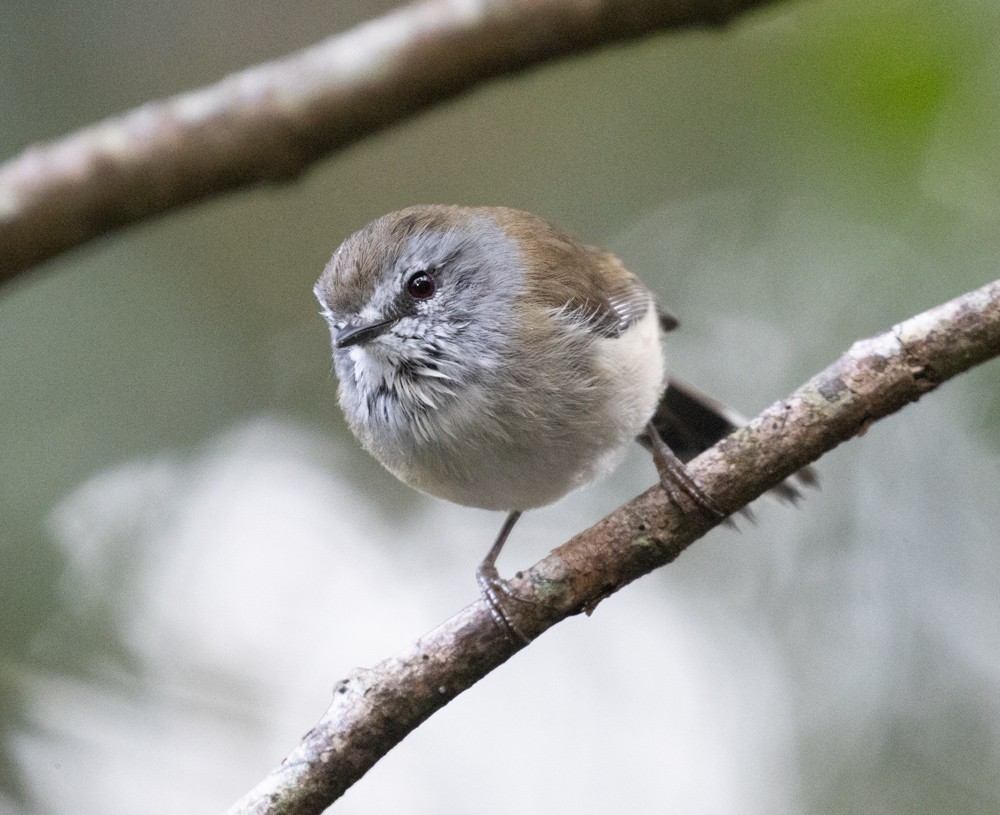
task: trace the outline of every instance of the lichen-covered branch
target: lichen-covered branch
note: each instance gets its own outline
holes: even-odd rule
[[[841,358],[784,399],[688,465],[714,502],[733,513],[796,471],[846,440],[863,433],[872,422],[896,411],[961,372],[1000,354],[1000,280],[906,321],[879,336],[857,342]],[[324,716],[279,767],[229,810],[229,815],[303,815],[322,812],[401,739],[442,706],[523,648],[495,624],[484,601],[471,605],[403,651],[371,669],[357,670],[336,686],[333,702]],[[601,600],[642,575],[669,562],[718,522],[691,507],[686,512],[671,504],[656,486],[566,543],[510,582],[514,598],[507,608],[517,629],[535,637],[568,616],[595,608]]]
[[[291,180],[328,153],[485,81],[567,55],[676,27],[723,23],[745,11],[774,0],[427,0],[412,4],[290,56],[245,70],[208,87],[149,104],[47,144],[34,146],[0,166],[0,284],[40,262],[102,234],[191,202],[248,185]]]

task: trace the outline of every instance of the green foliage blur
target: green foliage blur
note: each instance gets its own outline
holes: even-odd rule
[[[785,2],[720,30],[675,33],[582,56],[488,85],[330,157],[295,184],[240,192],[116,233],[58,258],[3,292],[0,301],[0,717],[0,812],[59,812],[61,797],[46,798],[52,767],[38,758],[88,736],[37,714],[63,688],[98,688],[142,706],[158,682],[122,625],[142,609],[142,576],[170,554],[178,480],[149,473],[203,473],[198,464],[238,429],[266,417],[298,439],[288,447],[354,487],[399,530],[437,505],[395,483],[350,440],[336,404],[326,332],[310,290],[335,245],[374,216],[413,203],[505,204],[534,211],[619,254],[682,320],[668,355],[679,374],[749,414],[780,398],[858,339],[997,277],[1000,248],[1000,7],[986,1]],[[996,634],[962,640],[932,634],[909,613],[930,595],[952,614],[992,615],[1000,604],[979,584],[1000,575],[996,514],[1000,506],[1000,368],[994,363],[961,378],[894,421],[902,430],[876,428],[820,465],[823,487],[799,508],[780,552],[768,546],[789,513],[773,509],[716,561],[711,544],[677,565],[681,590],[742,610],[780,643],[790,687],[793,770],[772,784],[792,790],[802,813],[987,813],[1000,807],[997,687],[984,666],[1000,658]],[[2,13],[6,44],[0,51],[0,156],[296,49],[386,11],[389,2],[170,4],[100,0],[31,4],[6,1]],[[840,559],[863,549],[897,577],[892,635],[873,651],[849,644],[850,618],[836,599],[851,595],[854,612],[886,599],[882,583],[858,590],[859,572]],[[141,474],[84,520],[66,510],[68,498],[130,468]],[[884,696],[826,694],[829,665],[849,663],[857,676],[845,685],[863,689],[876,662]],[[759,590],[741,592],[717,566],[733,556],[749,570],[770,563]],[[178,773],[172,782],[198,791],[192,800],[223,804],[243,791]],[[81,805],[73,812],[128,812],[126,799]],[[486,545],[496,518],[464,515]],[[229,699],[237,679],[197,679]],[[434,611],[439,617],[472,599],[470,577],[461,599]],[[460,797],[435,811],[467,811],[474,803]],[[461,566],[469,575],[480,554],[475,542]],[[218,614],[224,614],[229,583],[220,576]],[[819,652],[829,634],[844,650]],[[964,617],[955,631],[980,630]],[[227,718],[222,702],[208,718]]]

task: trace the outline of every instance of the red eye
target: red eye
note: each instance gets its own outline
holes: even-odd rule
[[[426,272],[422,271],[416,273],[410,277],[406,284],[407,291],[414,299],[426,299],[430,297],[435,293],[436,287],[435,280]]]

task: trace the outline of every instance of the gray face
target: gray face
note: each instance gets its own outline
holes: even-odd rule
[[[371,448],[377,435],[382,442],[408,435],[425,436],[431,412],[446,411],[468,389],[477,385],[503,365],[503,339],[515,329],[513,306],[523,264],[517,244],[504,233],[487,214],[450,207],[423,207],[383,216],[347,239],[334,255],[314,289],[331,330],[342,407],[356,434]]]

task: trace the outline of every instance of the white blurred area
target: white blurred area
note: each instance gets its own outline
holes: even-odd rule
[[[98,476],[67,498],[53,515],[53,528],[76,562],[64,580],[76,608],[114,597],[114,614],[135,664],[111,669],[97,682],[31,676],[31,713],[38,730],[17,743],[21,761],[42,810],[81,813],[212,811],[230,803],[286,752],[324,709],[336,680],[355,664],[372,665],[475,597],[472,571],[498,515],[460,510],[429,499],[406,526],[386,521],[323,460],[337,455],[326,438],[269,417],[238,428],[192,459],[134,462]],[[586,617],[559,627],[441,713],[388,757],[339,807],[343,812],[502,812],[521,806],[600,812],[669,798],[682,812],[795,812],[795,786],[772,781],[795,776],[788,689],[773,642],[753,621],[740,621],[716,603],[708,616],[657,581],[647,581]],[[567,511],[552,510],[537,518],[555,537],[566,534]],[[394,551],[402,544],[415,550],[403,558]]]
[[[851,342],[998,277],[1000,205],[997,4],[981,2],[864,4],[800,0],[718,30],[676,33],[563,61],[484,87],[333,155],[292,186],[261,188],[163,217],[62,256],[0,299],[0,501],[0,814],[116,815],[221,812],[277,764],[327,707],[335,683],[353,667],[374,665],[477,597],[473,573],[503,516],[445,504],[409,491],[367,458],[338,422],[325,328],[309,290],[337,242],[374,216],[417,202],[512,205],[534,211],[621,256],[682,322],[667,344],[671,370],[750,416],[836,358]],[[759,500],[756,524],[715,531],[672,564],[549,633],[412,733],[331,810],[350,815],[504,813],[993,815],[1000,811],[1000,362],[950,382],[821,460],[821,486],[796,509]],[[8,5],[0,59],[3,155],[288,52],[396,6],[393,0],[306,2],[279,16],[266,4],[64,2]],[[611,479],[522,518],[499,564],[505,575],[523,567],[655,481],[649,458],[638,448]]]
[[[564,811],[582,812],[789,813],[802,811],[803,764],[819,749],[830,782],[859,763],[877,765],[887,742],[903,726],[949,733],[946,717],[968,707],[992,740],[992,761],[1000,760],[1000,601],[995,533],[982,530],[984,498],[1000,514],[999,462],[969,447],[959,426],[948,439],[923,435],[921,427],[943,425],[957,398],[946,389],[876,428],[822,465],[823,487],[796,510],[760,501],[757,522],[738,533],[719,529],[666,569],[602,604],[593,616],[563,623],[445,709],[396,749],[335,807],[344,813]],[[475,597],[472,570],[501,517],[420,498],[406,518],[387,519],[338,469],[342,443],[280,418],[262,417],[235,428],[194,455],[131,462],[95,476],[55,508],[50,525],[71,560],[63,582],[75,618],[47,633],[42,648],[70,648],[90,605],[110,608],[129,656],[85,680],[47,675],[24,676],[32,729],[15,740],[16,756],[40,811],[102,814],[221,811],[278,761],[324,710],[335,682],[354,665],[373,665]],[[528,517],[504,559],[524,566],[530,539],[560,540],[645,485],[652,472],[638,453],[597,503],[586,491]],[[913,772],[970,773],[966,760],[954,762],[940,737],[918,745]],[[840,549],[821,545],[830,533],[844,541]]]

